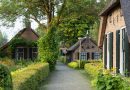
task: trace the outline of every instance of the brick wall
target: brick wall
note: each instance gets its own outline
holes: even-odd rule
[[[116,67],[116,30],[118,30],[125,26],[124,16],[123,18],[121,7],[119,7],[121,6],[117,7],[112,11],[109,13],[107,20],[107,22],[105,34],[110,33],[108,32],[113,32],[113,67]]]

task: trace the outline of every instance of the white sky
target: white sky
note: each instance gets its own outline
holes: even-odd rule
[[[23,21],[19,19],[15,22],[15,26],[13,27],[8,27],[2,26],[2,23],[0,23],[1,27],[0,25],[0,29],[3,35],[6,35],[9,40],[16,34],[21,30],[24,28],[25,28],[22,22]],[[38,26],[38,24],[36,22],[32,21],[31,25],[32,29],[36,29]]]

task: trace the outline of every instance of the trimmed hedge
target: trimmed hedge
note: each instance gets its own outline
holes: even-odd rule
[[[13,85],[14,89],[12,90],[37,90],[39,83],[48,76],[49,72],[49,64],[47,63],[34,63],[36,64],[32,64],[28,66],[27,67],[20,70],[18,70],[14,72],[12,72]]]
[[[77,62],[71,62],[69,63],[68,64],[68,65],[70,68],[77,69],[79,66]]]

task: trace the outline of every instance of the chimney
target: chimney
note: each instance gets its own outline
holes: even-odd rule
[[[24,23],[26,28],[31,28],[31,21],[27,18],[25,18]]]

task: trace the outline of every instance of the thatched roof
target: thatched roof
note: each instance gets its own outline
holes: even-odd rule
[[[111,0],[111,1],[105,8],[99,15],[102,16],[106,15],[114,8],[118,5],[120,4],[120,0]]]

